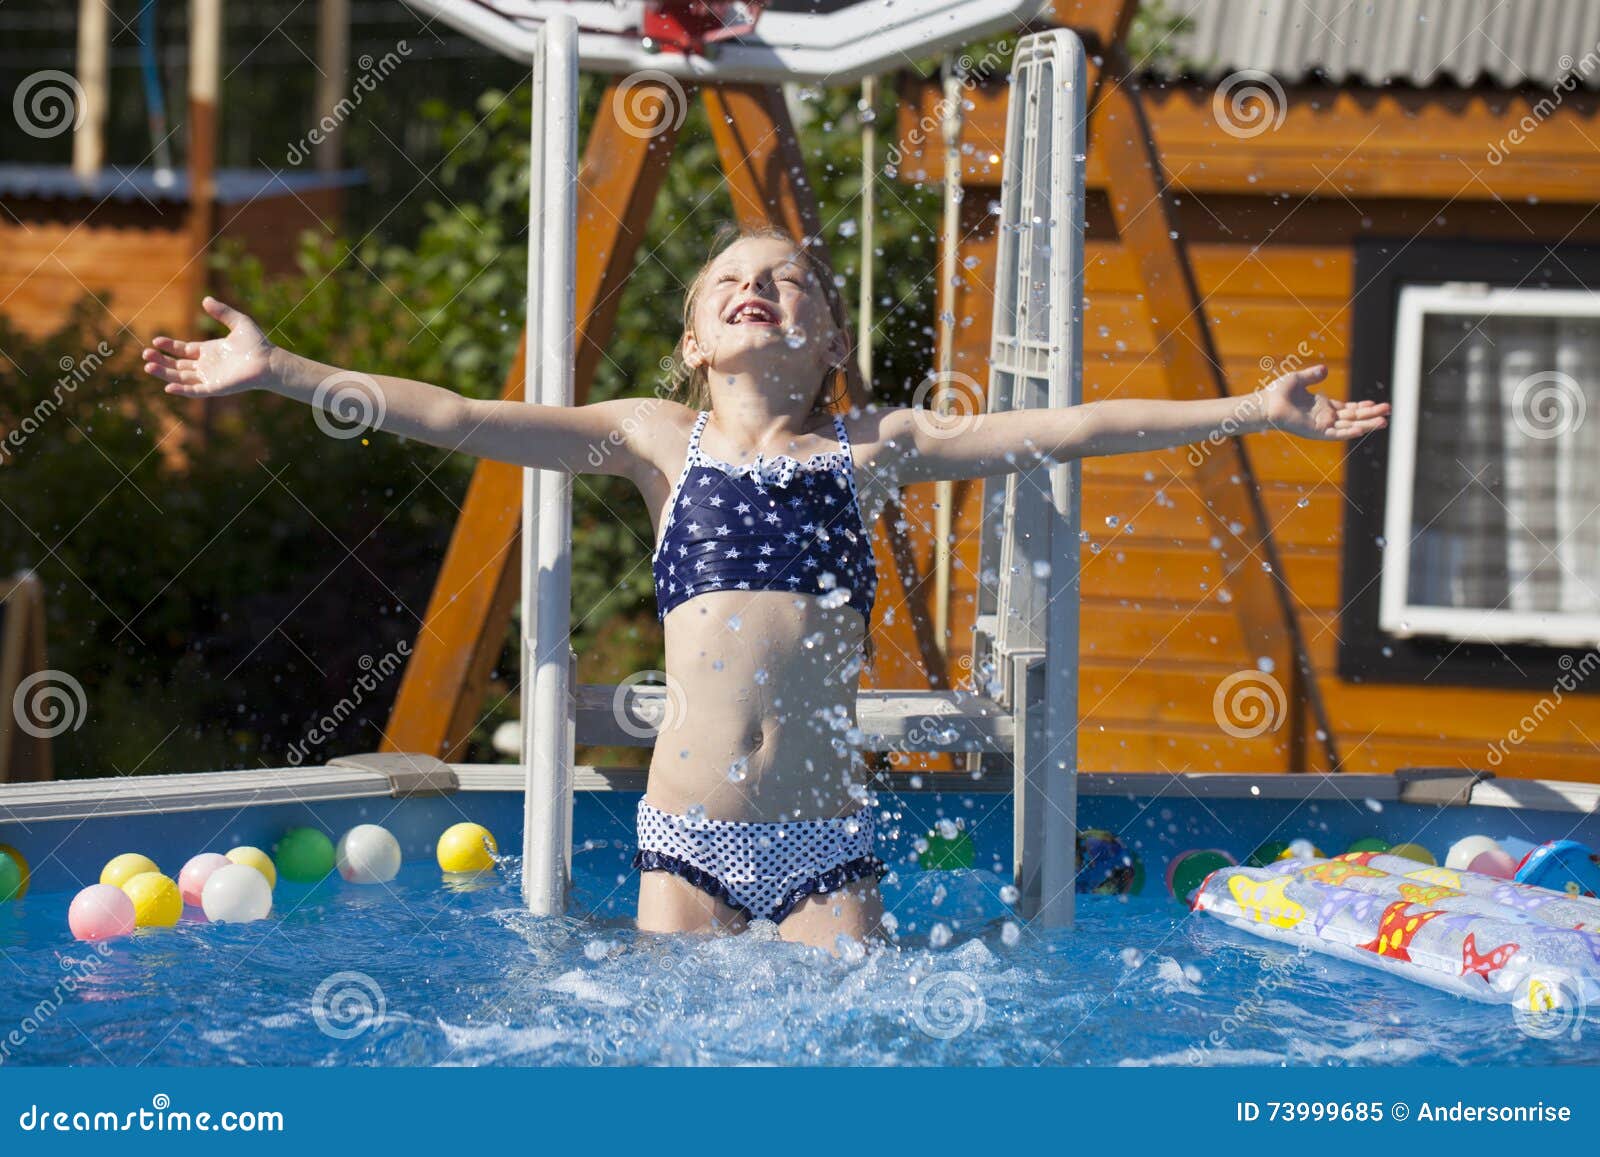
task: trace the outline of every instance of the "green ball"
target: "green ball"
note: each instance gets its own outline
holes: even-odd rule
[[[1255,849],[1245,861],[1245,866],[1258,868],[1268,866],[1277,861],[1288,849],[1288,842],[1272,840],[1264,843]]]
[[[274,861],[280,876],[288,880],[307,883],[319,881],[334,869],[335,861],[335,848],[330,838],[319,829],[300,827],[287,831],[274,848]]]
[[[971,836],[962,830],[953,838],[945,838],[936,831],[930,831],[927,836],[928,849],[918,856],[919,865],[926,870],[971,869],[975,862],[975,852]]]
[[[14,858],[0,851],[0,902],[10,901],[18,897],[23,885],[23,873],[21,867]]]
[[[1352,842],[1347,850],[1347,854],[1354,854],[1371,852],[1378,853],[1383,853],[1388,851],[1391,845],[1387,841],[1374,837],[1363,837]]]
[[[1226,853],[1210,849],[1185,852],[1169,866],[1169,884],[1174,897],[1184,903],[1189,903],[1192,895],[1213,872],[1226,867],[1234,866],[1235,861]]]

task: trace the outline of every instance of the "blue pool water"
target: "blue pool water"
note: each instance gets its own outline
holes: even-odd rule
[[[1006,923],[996,875],[983,870],[923,873],[891,891],[904,931],[899,943],[835,958],[755,933],[709,940],[640,936],[609,909],[631,905],[632,881],[617,887],[620,857],[605,847],[581,854],[580,903],[602,913],[585,919],[535,919],[522,912],[507,877],[450,887],[429,866],[409,864],[390,891],[330,881],[315,888],[281,885],[271,921],[234,927],[187,923],[97,948],[72,942],[63,932],[65,895],[30,897],[0,920],[6,980],[0,991],[0,1025],[22,1038],[0,1039],[0,1058],[11,1064],[397,1065],[784,1064],[1015,1064],[1082,1065],[1497,1063],[1540,1064],[1595,1061],[1594,1036],[1543,1041],[1520,1034],[1502,1008],[1474,1005],[1344,963],[1307,957],[1244,937],[1161,899],[1083,898],[1076,932],[1045,935]]]
[[[343,802],[281,813],[256,808],[222,831],[198,814],[96,821],[62,840],[38,824],[27,835],[62,850],[36,869],[36,891],[0,912],[0,1065],[448,1065],[823,1064],[864,1065],[1215,1065],[1556,1064],[1600,1061],[1593,1024],[1547,1040],[1519,1032],[1506,1008],[1469,1003],[1371,970],[1294,951],[1235,932],[1164,897],[1162,851],[1216,843],[1223,833],[1194,825],[1243,823],[1221,804],[1181,815],[1123,800],[1090,801],[1091,819],[1130,835],[1150,865],[1141,897],[1080,896],[1077,930],[1049,933],[1017,923],[1002,898],[1010,809],[952,796],[944,805],[976,834],[976,869],[923,872],[911,857],[911,840],[928,819],[887,825],[884,852],[896,868],[884,891],[899,924],[898,941],[832,956],[754,932],[715,939],[643,936],[630,928],[636,889],[625,826],[632,798],[580,799],[573,916],[538,920],[520,910],[513,859],[499,873],[468,884],[450,883],[417,852],[417,840],[471,809],[511,844],[517,796],[489,794],[410,803],[394,815],[372,814],[372,804]],[[96,947],[73,942],[65,928],[66,876],[82,879],[107,850],[189,848],[182,839],[267,842],[267,833],[315,814],[333,831],[359,819],[384,818],[402,835],[409,861],[391,887],[279,884],[271,919],[243,927],[187,922]],[[1325,809],[1291,821],[1334,842],[1351,837]],[[1372,825],[1360,806],[1338,822]],[[1390,809],[1387,823],[1414,820]]]

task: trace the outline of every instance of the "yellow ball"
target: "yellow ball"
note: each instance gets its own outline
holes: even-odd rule
[[[31,870],[28,861],[18,849],[8,844],[0,843],[0,852],[11,857],[16,863],[21,871],[22,878],[20,886],[13,899],[21,899],[27,892],[31,878]]]
[[[1399,843],[1391,846],[1389,850],[1390,855],[1411,859],[1426,865],[1436,865],[1437,861],[1427,849],[1415,843]]]
[[[498,853],[498,847],[493,835],[481,825],[469,822],[452,825],[439,838],[436,851],[437,860],[441,869],[449,873],[469,873],[490,870],[495,865],[491,853]]]
[[[100,876],[100,883],[120,887],[132,878],[140,874],[153,873],[159,874],[159,869],[155,862],[142,854],[134,853],[125,853],[114,858],[105,865]]]
[[[255,868],[267,879],[269,886],[275,888],[277,880],[277,870],[270,856],[260,849],[250,846],[239,846],[226,853],[226,858],[236,864],[240,864]]]
[[[170,927],[177,923],[182,913],[183,903],[180,891],[175,881],[156,871],[140,873],[125,881],[120,887],[134,902],[136,927]]]

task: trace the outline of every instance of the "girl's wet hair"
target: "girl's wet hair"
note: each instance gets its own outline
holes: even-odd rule
[[[840,294],[829,294],[825,287],[833,281],[834,273],[819,252],[808,243],[798,242],[784,229],[772,225],[748,226],[726,223],[718,229],[707,258],[689,285],[684,298],[682,336],[672,354],[671,395],[697,411],[710,407],[709,382],[706,367],[691,368],[684,361],[684,338],[692,335],[694,310],[706,277],[717,258],[738,242],[751,239],[781,240],[794,247],[796,260],[803,265],[814,282],[811,289],[822,294],[827,303],[834,326],[846,338],[847,353],[839,363],[826,369],[818,386],[813,409],[818,412],[838,408],[848,396],[844,370],[853,354],[849,325]]]

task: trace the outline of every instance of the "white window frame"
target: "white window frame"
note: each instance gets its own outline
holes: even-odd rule
[[[1441,314],[1561,317],[1600,317],[1600,295],[1586,290],[1550,290],[1456,282],[1402,287],[1399,295],[1391,382],[1393,408],[1386,485],[1385,545],[1382,552],[1379,629],[1395,637],[1442,636],[1466,642],[1593,645],[1600,640],[1600,616],[1490,609],[1450,608],[1412,604],[1408,599],[1412,516],[1418,441],[1423,328],[1426,317]]]

